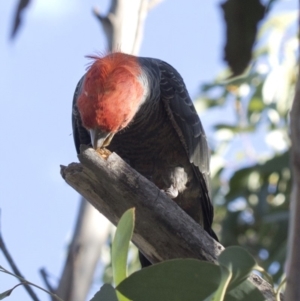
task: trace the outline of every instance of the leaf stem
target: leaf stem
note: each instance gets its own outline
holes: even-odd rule
[[[60,298],[60,297],[53,293],[33,283],[29,281],[28,281],[22,277],[16,275],[10,272],[0,265],[0,272],[2,272],[8,274],[17,278],[18,279],[25,285],[25,284],[33,286],[47,293],[57,300],[60,301],[64,301],[64,300]]]

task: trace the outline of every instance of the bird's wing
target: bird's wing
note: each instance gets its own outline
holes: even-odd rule
[[[209,194],[209,166],[210,154],[205,133],[198,115],[191,100],[181,76],[172,66],[162,61],[157,60],[161,75],[160,86],[161,97],[172,123],[182,142],[185,147],[190,161],[193,165],[194,171],[201,185],[202,197],[202,202],[205,228],[210,231],[210,229],[213,219],[213,208]]]
[[[78,154],[80,153],[80,146],[81,144],[90,145],[91,141],[89,133],[82,125],[81,119],[79,113],[76,103],[78,97],[80,92],[81,92],[82,83],[84,79],[84,75],[78,83],[75,90],[73,99],[72,108],[72,121],[73,135],[75,147]]]

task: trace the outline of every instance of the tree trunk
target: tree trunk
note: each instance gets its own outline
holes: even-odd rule
[[[290,114],[291,123],[290,124],[292,147],[291,148],[291,163],[293,178],[293,184],[290,208],[290,217],[288,245],[287,267],[286,272],[287,281],[284,301],[291,301],[300,300],[300,288],[299,284],[300,274],[300,223],[300,75],[300,64],[298,69],[298,77],[293,105]],[[298,28],[300,28],[299,24]]]

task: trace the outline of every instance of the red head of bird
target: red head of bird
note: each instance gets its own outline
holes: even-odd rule
[[[91,65],[86,74],[83,82],[80,94],[77,100],[77,105],[83,125],[90,132],[94,148],[102,147],[108,145],[114,134],[123,129],[128,125],[146,98],[145,87],[142,80],[143,74],[136,57],[122,53],[117,52],[108,55],[104,57],[90,56],[94,61]]]

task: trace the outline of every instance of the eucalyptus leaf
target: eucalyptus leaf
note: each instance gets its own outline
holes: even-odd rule
[[[117,295],[115,289],[109,284],[104,284],[101,288],[94,296],[90,301],[119,301],[117,297]]]
[[[112,257],[113,275],[115,284],[117,285],[123,280],[127,277],[127,259],[129,244],[132,237],[134,226],[134,208],[133,208],[126,211],[122,216],[118,224],[114,239],[112,245]]]
[[[214,264],[193,259],[176,259],[159,263],[134,273],[119,284],[116,289],[129,298],[129,299],[139,301],[137,300],[150,301],[156,300],[171,301],[188,301],[203,300],[216,291],[221,280],[221,276],[220,267]]]
[[[13,289],[10,289],[2,293],[0,293],[0,300],[1,300],[9,296],[10,296],[11,292],[12,294]]]
[[[20,283],[14,286],[14,287],[2,293],[0,293],[0,300],[1,300],[11,295],[12,291],[19,286],[23,285],[25,283]]]
[[[222,265],[228,268],[228,270],[232,273],[231,282],[230,280],[229,290],[237,286],[246,279],[250,274],[252,270],[256,265],[256,262],[250,253],[244,249],[240,247],[236,246],[232,246],[226,248],[220,255],[218,258],[218,262]]]
[[[220,266],[221,270],[221,281],[217,290],[215,294],[209,299],[206,301],[215,301],[215,300],[219,301],[223,301],[225,297],[226,292],[229,284],[232,277],[232,273],[228,268],[224,266]]]
[[[123,280],[127,277],[127,263],[129,244],[132,237],[134,227],[135,213],[135,209],[131,208],[124,213],[119,221],[115,235],[112,245],[112,259],[113,277],[115,285],[117,285]],[[117,296],[119,301],[126,301],[129,300],[117,291]]]

